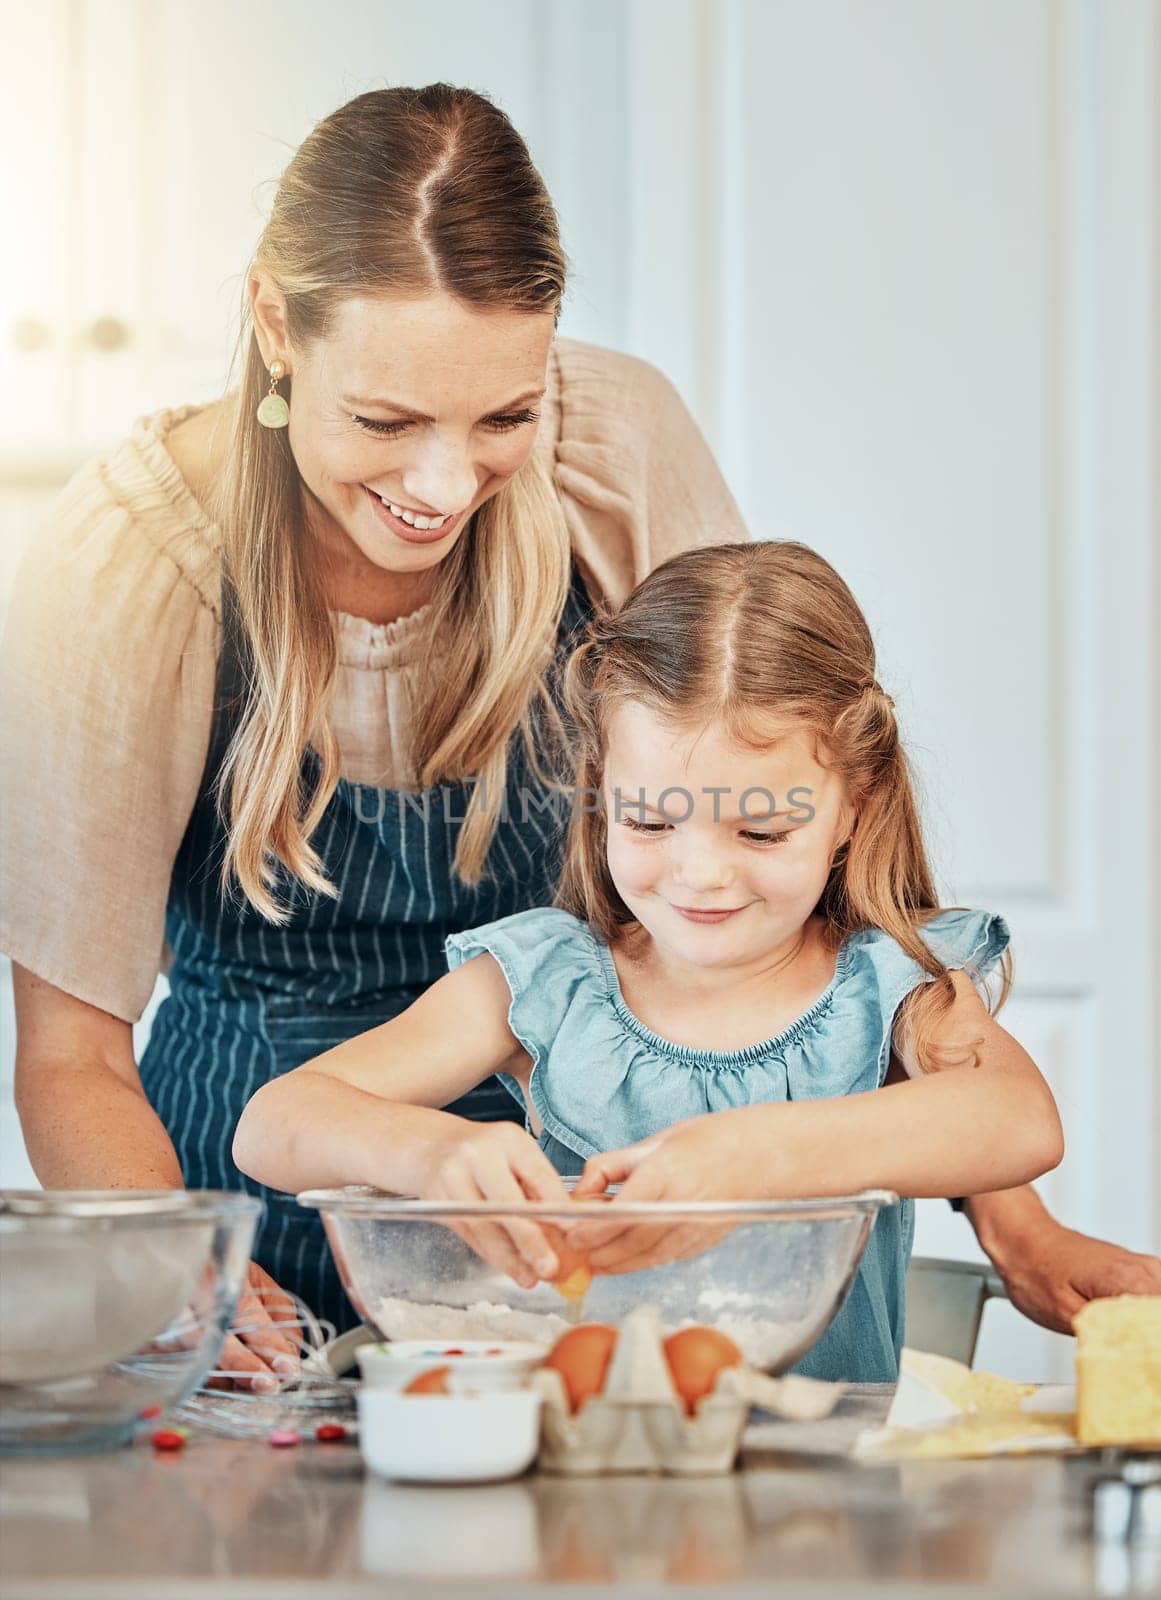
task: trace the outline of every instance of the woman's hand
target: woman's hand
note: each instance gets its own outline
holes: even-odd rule
[[[302,1331],[291,1297],[255,1262],[251,1261],[234,1317],[218,1361],[219,1372],[229,1375],[211,1380],[213,1386],[247,1388],[257,1392],[272,1392],[299,1374]]]
[[[982,1245],[1005,1284],[1013,1304],[1033,1322],[1060,1333],[1072,1333],[1072,1318],[1091,1299],[1123,1294],[1161,1295],[1161,1257],[1133,1252],[1061,1225],[1048,1211],[1029,1185],[1015,1190],[974,1196],[965,1207]]]
[[[1030,1320],[1058,1332],[1072,1333],[1072,1318],[1091,1299],[1124,1294],[1161,1295],[1161,1258],[1133,1252],[1056,1224],[1038,1244],[1033,1256],[1013,1261],[1002,1276],[1013,1304]]]
[[[512,1122],[480,1123],[448,1118],[457,1124],[453,1132],[442,1132],[421,1159],[418,1189],[422,1199],[521,1205],[529,1199],[567,1207],[570,1198],[563,1182],[532,1136]],[[477,1254],[512,1277],[521,1287],[532,1288],[541,1279],[552,1281],[561,1268],[544,1227],[534,1220],[459,1222],[453,1228]]]

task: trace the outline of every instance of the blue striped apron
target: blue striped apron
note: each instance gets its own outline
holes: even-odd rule
[[[226,842],[211,789],[244,702],[247,648],[232,585],[222,570],[222,634],[211,741],[197,799],[174,864],[167,903],[166,936],[173,953],[169,994],[159,1007],[139,1069],[145,1091],[173,1140],[187,1185],[254,1192],[267,1203],[253,1256],[277,1281],[342,1330],[358,1320],[340,1284],[317,1214],[298,1208],[293,1198],[257,1184],[237,1171],[230,1154],[235,1125],[248,1099],[266,1082],[330,1048],[397,1015],[447,970],[442,943],[447,934],[551,901],[559,871],[563,831],[559,806],[529,771],[518,736],[512,737],[507,792],[481,884],[468,888],[452,871],[458,824],[472,795],[469,783],[409,794],[341,780],[312,840],[339,895],[334,901],[310,892],[279,865],[275,894],[292,914],[282,929],[267,924],[241,895],[229,904],[220,897],[219,868]],[[520,1109],[494,1078],[448,1108],[478,1120],[522,1120]],[[592,607],[575,564],[558,635],[556,668],[564,663]],[[320,765],[310,750],[303,760],[303,781],[313,789]]]

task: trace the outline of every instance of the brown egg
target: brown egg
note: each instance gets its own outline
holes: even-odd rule
[[[690,1416],[694,1415],[701,1400],[713,1390],[719,1373],[726,1368],[744,1365],[743,1353],[733,1340],[716,1329],[704,1326],[693,1326],[682,1329],[665,1340],[664,1351],[675,1387]]]
[[[570,1410],[575,1414],[590,1397],[601,1393],[618,1337],[617,1330],[605,1324],[592,1323],[579,1325],[562,1336],[547,1356],[544,1365],[559,1371],[567,1393]]]
[[[428,1369],[415,1377],[405,1386],[403,1393],[411,1395],[445,1395],[450,1393],[449,1382],[451,1367],[443,1366]]]

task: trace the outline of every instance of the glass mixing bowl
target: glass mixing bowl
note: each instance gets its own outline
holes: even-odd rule
[[[197,1387],[214,1364],[244,1279],[261,1202],[245,1194],[205,1191],[117,1192],[0,1191],[0,1454],[104,1449],[129,1440],[144,1410],[175,1404]]]
[[[383,1339],[429,1339],[450,1344],[464,1339],[537,1340],[547,1346],[578,1320],[618,1323],[634,1306],[653,1303],[671,1328],[691,1321],[716,1326],[735,1340],[753,1366],[775,1375],[788,1369],[816,1342],[841,1305],[850,1286],[878,1210],[898,1198],[887,1191],[869,1191],[846,1197],[758,1203],[625,1203],[603,1199],[570,1202],[569,1206],[460,1204],[393,1197],[365,1187],[300,1193],[299,1204],[320,1210],[345,1289],[361,1316]],[[483,1244],[482,1228],[531,1222],[546,1229],[563,1265],[556,1285],[541,1281],[528,1290],[476,1252],[463,1234]],[[635,1269],[590,1275],[584,1252],[573,1245],[578,1222],[607,1225],[615,1215],[616,1225],[633,1229],[617,1244]]]

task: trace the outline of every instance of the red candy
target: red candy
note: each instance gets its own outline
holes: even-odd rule
[[[151,1420],[163,1415],[164,1407],[160,1404],[153,1404],[143,1409],[139,1414],[140,1420]]]
[[[158,1430],[151,1435],[151,1442],[155,1450],[162,1452],[176,1452],[184,1449],[186,1441],[186,1433],[176,1430]]]
[[[343,1441],[347,1436],[346,1428],[342,1425],[335,1423],[325,1423],[319,1425],[315,1431],[315,1437],[321,1443],[329,1443]]]
[[[442,1355],[447,1357],[462,1356],[465,1354],[463,1347],[448,1347],[442,1351]]]

